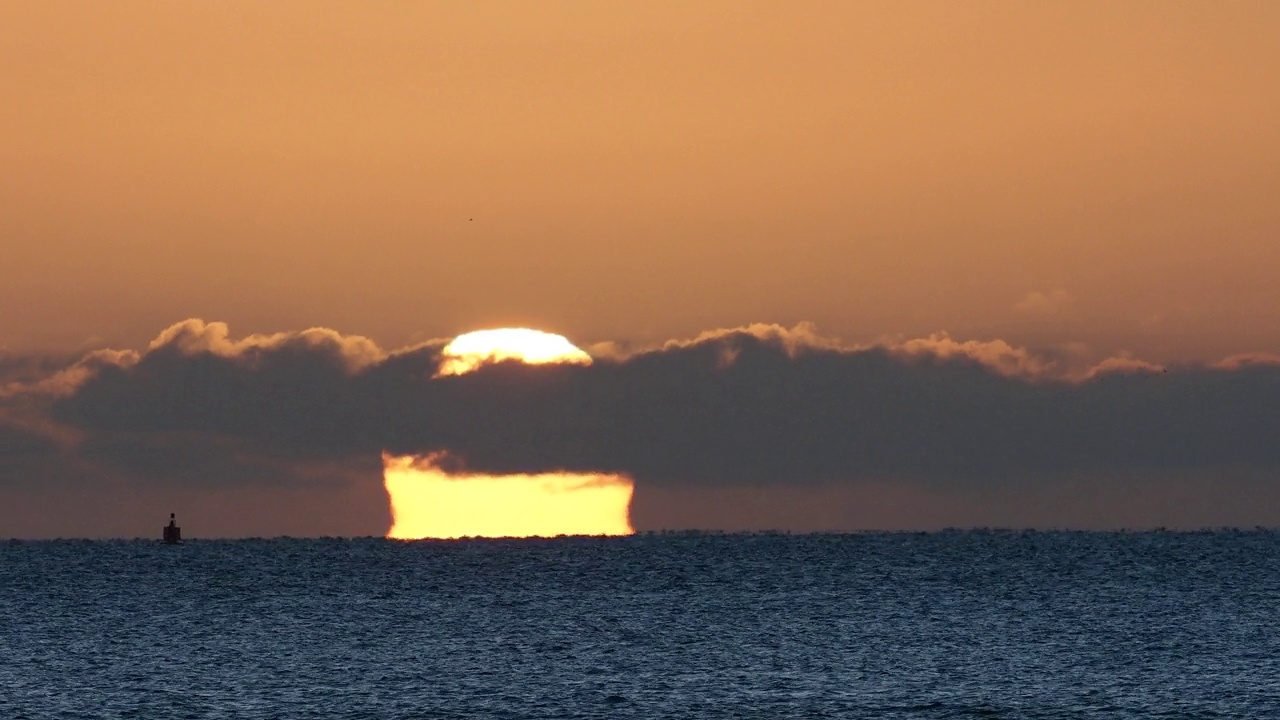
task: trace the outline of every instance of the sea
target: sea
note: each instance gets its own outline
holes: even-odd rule
[[[1199,532],[1071,532],[949,531],[920,534],[640,534],[631,537],[431,541],[364,539],[191,540],[176,547],[153,541],[9,541],[0,543],[0,719],[57,718],[899,718],[903,719],[1280,718],[1280,533],[1271,530]]]

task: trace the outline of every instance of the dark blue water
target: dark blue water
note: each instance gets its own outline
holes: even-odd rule
[[[661,535],[626,538],[505,541],[268,540],[191,542],[174,548],[151,542],[16,542],[0,545],[0,718],[419,718],[754,717],[851,718],[1280,718],[1280,534],[1264,532],[1104,534],[955,532],[923,535]]]

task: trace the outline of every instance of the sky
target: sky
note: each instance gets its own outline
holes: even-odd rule
[[[557,469],[629,473],[637,482],[631,517],[638,528],[854,529],[983,525],[1100,527],[1280,524],[1280,403],[1273,359],[1280,351],[1280,43],[1280,6],[1270,2],[797,2],[495,3],[7,3],[0,10],[0,412],[0,536],[146,534],[177,503],[210,534],[383,534],[388,522],[380,453],[453,451],[473,467],[525,473]],[[502,325],[559,332],[602,360],[587,368],[505,368],[443,383],[431,380],[442,338]]]

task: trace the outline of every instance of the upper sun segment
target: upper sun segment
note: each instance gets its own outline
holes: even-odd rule
[[[526,328],[501,328],[471,332],[458,336],[443,349],[438,376],[463,374],[474,370],[486,363],[507,360],[518,360],[529,364],[566,363],[589,365],[592,361],[589,355],[568,341],[564,336]]]

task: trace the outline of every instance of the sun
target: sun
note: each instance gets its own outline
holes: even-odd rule
[[[420,457],[383,455],[385,486],[392,501],[393,524],[386,537],[401,539],[484,537],[553,537],[563,535],[631,535],[634,531],[629,520],[629,507],[634,487],[630,478],[605,474],[553,473],[511,475],[449,474],[438,466],[438,454]]]
[[[556,472],[512,475],[452,474],[440,467],[441,453],[422,456],[384,454],[384,484],[390,501],[393,523],[386,536],[399,539],[479,537],[549,537],[561,535],[628,535],[634,532],[629,520],[629,509],[634,487],[632,480],[622,475]],[[552,363],[591,364],[591,357],[560,335],[524,328],[480,330],[459,336],[444,347],[437,377],[466,374],[488,363],[509,360],[535,364]]]
[[[476,331],[460,335],[442,349],[442,359],[437,376],[456,375],[472,371],[487,363],[508,360],[517,360],[530,364],[563,363],[589,365],[592,361],[590,356],[567,340],[564,336],[526,328],[502,328]]]

